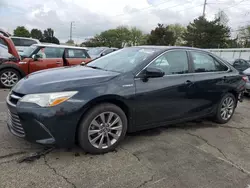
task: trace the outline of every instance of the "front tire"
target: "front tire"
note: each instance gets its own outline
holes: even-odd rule
[[[217,107],[216,114],[214,118],[215,122],[222,124],[224,124],[228,122],[232,117],[234,113],[236,105],[236,99],[234,95],[230,93],[226,93],[219,103]]]
[[[85,151],[89,153],[96,154],[107,153],[105,152],[113,151],[125,136],[127,129],[127,118],[125,114],[122,109],[117,106],[113,104],[108,103],[104,103],[94,107],[85,115],[80,123],[78,131],[78,140],[79,144],[83,149]]]
[[[19,73],[19,72],[14,69],[10,68],[6,68],[8,69],[4,69],[0,71],[0,86],[4,88],[12,88],[21,78],[20,74]]]

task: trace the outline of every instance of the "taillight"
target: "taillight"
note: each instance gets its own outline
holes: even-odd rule
[[[246,82],[248,82],[249,81],[248,76],[242,76],[242,79]]]

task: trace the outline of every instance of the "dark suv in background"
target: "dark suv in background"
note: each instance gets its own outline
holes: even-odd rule
[[[237,69],[242,75],[245,75],[246,84],[245,88],[246,88],[245,92],[249,97],[250,95],[250,60],[240,59],[236,59],[233,63],[233,67]]]
[[[117,50],[119,49],[117,48],[101,47],[93,47],[95,48],[90,48],[88,51],[89,54],[92,59],[94,59],[104,56]]]
[[[201,118],[211,116],[217,123],[227,123],[232,117],[245,86],[245,82],[237,70],[221,59],[208,52],[192,48],[176,47],[142,46],[122,49],[95,60],[85,66],[81,66],[53,69],[31,74],[19,81],[13,88],[7,97],[8,115],[7,125],[14,135],[42,144],[53,144],[64,147],[72,146],[76,140],[85,151],[92,153],[104,153],[114,149],[124,137],[126,133]]]

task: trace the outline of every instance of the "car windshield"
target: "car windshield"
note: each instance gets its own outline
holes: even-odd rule
[[[157,51],[157,49],[141,48],[124,48],[100,58],[93,61],[86,66],[90,66],[100,68],[106,70],[118,72],[125,72],[130,71],[145,60],[150,57],[153,53]]]
[[[107,48],[98,47],[97,48],[93,48],[89,49],[88,53],[90,54],[88,55],[97,55],[101,53],[104,49],[105,49]]]
[[[30,56],[34,51],[37,47],[32,45],[32,46],[29,47],[25,49],[23,53],[19,55],[21,55],[23,57],[30,57]]]

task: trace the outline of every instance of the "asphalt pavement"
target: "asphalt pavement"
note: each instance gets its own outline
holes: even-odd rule
[[[55,149],[51,152],[31,162],[20,162],[20,159],[42,150],[43,146],[33,144],[12,135],[8,130],[6,126],[6,119],[7,115],[5,101],[8,91],[0,90],[0,188],[77,188],[120,188],[147,188],[152,187],[160,188],[164,187],[171,188],[250,188],[250,182],[250,99],[246,100],[239,105],[232,120],[227,124],[223,125],[219,125],[207,120],[200,122],[191,122],[129,134],[116,151],[102,155],[92,155],[84,153],[81,149],[77,147],[70,149]]]

